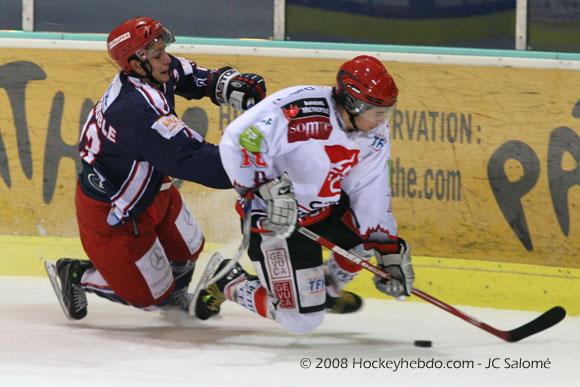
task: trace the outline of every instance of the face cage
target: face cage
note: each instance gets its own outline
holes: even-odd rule
[[[144,62],[148,60],[156,54],[159,50],[159,48],[155,47],[157,42],[163,42],[165,48],[175,41],[174,35],[165,27],[162,27],[162,31],[160,35],[149,43],[142,49],[138,49],[135,53],[135,56]]]
[[[361,101],[353,97],[349,94],[345,92],[345,107],[348,112],[354,116],[360,116],[366,119],[373,120],[373,118],[368,118],[364,116],[371,116],[374,109],[385,109],[385,120],[391,124],[393,118],[396,107],[396,103],[388,107],[369,104],[363,101]]]
[[[394,104],[390,106],[382,106],[370,104],[355,98],[345,91],[345,106],[349,112],[356,115],[361,114],[371,109],[382,108],[391,108]]]

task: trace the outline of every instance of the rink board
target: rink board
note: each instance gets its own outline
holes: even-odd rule
[[[545,266],[414,256],[414,263],[417,279],[415,286],[450,304],[488,307],[504,309],[543,311],[560,304],[572,315],[580,315],[580,269],[549,267]],[[0,236],[0,275],[41,277],[46,275],[42,264],[43,260],[55,260],[61,257],[71,257],[86,258],[79,240],[74,238],[26,237]],[[366,298],[389,299],[374,288],[370,273],[363,270],[348,288]],[[219,250],[226,256],[231,256],[237,247],[237,240],[226,246],[220,244],[208,243],[200,259],[200,267],[204,266],[212,252]],[[247,258],[241,263],[251,271],[252,266]],[[413,296],[410,300],[421,302]]]
[[[580,76],[578,71],[385,62],[401,89],[392,130],[393,152],[393,204],[401,235],[411,242],[415,255],[458,258],[579,268],[580,222],[580,141],[578,131]],[[73,237],[77,235],[73,204],[78,134],[86,113],[107,87],[116,71],[104,52],[28,49],[0,49],[0,235],[47,235],[53,237]],[[266,76],[269,93],[294,84],[333,84],[335,70],[343,60],[258,57],[235,55],[196,55],[195,59],[203,66],[213,68],[228,64],[245,71],[254,71]],[[208,241],[223,243],[238,233],[238,224],[232,209],[233,195],[228,191],[211,191],[189,183],[182,188],[185,199],[205,229]],[[205,133],[208,141],[217,142],[224,127],[235,116],[232,110],[216,107],[208,101],[184,101],[178,98],[177,111],[193,127]]]

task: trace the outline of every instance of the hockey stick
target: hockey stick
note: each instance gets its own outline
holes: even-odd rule
[[[487,332],[508,342],[516,342],[523,339],[554,326],[559,322],[564,319],[566,313],[565,309],[559,306],[553,307],[533,320],[521,326],[511,330],[501,330],[489,325],[466,313],[414,287],[412,294],[452,314],[477,327]],[[380,268],[371,264],[362,258],[340,247],[323,237],[303,227],[299,227],[298,231],[305,236],[321,245],[355,263],[384,279],[389,279],[391,275]]]
[[[245,197],[242,199],[244,204],[243,209],[244,216],[242,226],[242,240],[238,248],[236,255],[223,268],[210,279],[206,282],[204,288],[212,284],[220,279],[230,271],[240,260],[247,249],[249,245],[250,241],[251,227],[251,210],[252,204],[251,198]]]

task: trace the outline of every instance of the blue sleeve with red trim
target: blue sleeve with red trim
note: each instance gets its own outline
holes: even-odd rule
[[[175,94],[183,97],[187,99],[200,99],[209,95],[209,79],[212,75],[212,71],[202,67],[184,58],[171,56],[172,61],[171,66],[172,74],[175,84]]]
[[[222,165],[217,145],[205,142],[201,136],[187,126],[183,121],[173,114],[161,115],[150,106],[145,106],[144,101],[140,99],[141,107],[131,109],[126,106],[115,109],[119,112],[131,111],[133,114],[112,114],[108,115],[109,120],[118,128],[131,128],[130,135],[133,137],[131,143],[139,159],[150,162],[152,166],[165,175],[198,183],[212,188],[225,189],[233,188],[231,183]]]
[[[219,153],[218,146],[190,137],[185,128],[168,140],[152,129],[144,131],[137,142],[139,154],[161,172],[169,176],[198,183],[211,188],[226,189],[233,187],[223,167]]]

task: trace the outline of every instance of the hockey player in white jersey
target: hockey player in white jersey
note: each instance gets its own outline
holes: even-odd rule
[[[262,316],[276,321],[293,333],[306,333],[320,325],[326,312],[349,313],[358,310],[363,302],[360,297],[343,289],[362,268],[334,252],[324,264],[321,246],[297,232],[297,227],[306,227],[345,249],[353,249],[368,258],[376,257],[378,265],[391,274],[391,280],[374,279],[376,287],[381,291],[394,297],[411,295],[414,277],[408,244],[397,235],[396,223],[392,213],[389,174],[390,147],[388,118],[392,114],[398,93],[395,82],[380,61],[371,56],[359,56],[344,63],[338,70],[336,87],[312,86],[295,86],[276,92],[233,121],[226,129],[219,146],[223,165],[232,183],[242,197],[251,197],[252,229],[248,254],[257,271],[257,277],[251,276],[238,265],[222,279],[202,290],[196,302],[196,315],[203,320],[219,313],[221,303],[228,299]],[[243,214],[242,208],[246,199],[240,199],[237,211]],[[215,273],[226,264],[226,259]]]

